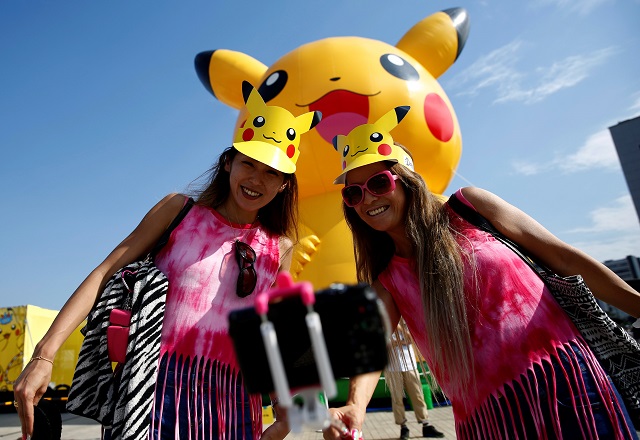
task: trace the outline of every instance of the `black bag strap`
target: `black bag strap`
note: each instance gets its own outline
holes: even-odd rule
[[[190,196],[181,210],[177,215],[169,226],[164,232],[149,254],[150,258],[154,258],[167,243],[173,230],[177,227],[187,214],[195,202]]]
[[[180,211],[156,243],[151,251],[147,254],[146,258],[143,257],[135,261],[151,261],[156,255],[167,243],[173,230],[177,227],[184,218],[195,203],[193,199],[189,197]],[[121,276],[125,288],[131,293],[136,280],[136,272],[124,271],[122,267],[109,279],[113,280],[117,276]],[[97,305],[100,301],[105,291],[104,288],[96,298],[88,317],[88,321],[81,331],[84,335],[86,332]],[[131,295],[127,295],[121,308],[127,310],[131,310]]]
[[[522,247],[505,236],[494,227],[486,218],[463,202],[453,193],[449,198],[447,203],[451,207],[453,211],[466,221],[484,231],[489,233],[504,244],[520,257],[524,261],[544,280],[544,275],[549,275],[554,273],[541,263],[529,256]]]

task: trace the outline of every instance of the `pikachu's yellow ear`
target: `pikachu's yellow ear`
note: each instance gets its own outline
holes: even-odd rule
[[[335,150],[339,152],[341,152],[343,149],[347,142],[347,137],[344,135],[337,135],[333,138],[332,142]]]
[[[378,130],[386,132],[390,131],[399,124],[406,115],[410,108],[409,106],[399,106],[389,111],[380,118],[373,124]]]
[[[263,99],[257,90],[247,81],[243,81],[242,85],[243,91],[243,97],[246,103],[246,107],[250,115],[256,115],[263,111],[267,107]]]
[[[267,71],[267,66],[250,56],[240,52],[222,49],[202,52],[195,56],[195,70],[204,87],[223,103],[237,109],[242,108],[245,104],[241,90],[242,81],[247,81],[253,84],[258,84],[262,76]]]
[[[462,8],[452,8],[435,13],[416,24],[406,33],[395,46],[410,55],[421,64],[436,78],[440,77],[456,60],[463,49],[469,34],[470,22],[466,10]]]
[[[318,111],[311,111],[296,117],[296,128],[299,134],[305,133],[309,131],[313,128],[320,122],[322,117],[322,113]]]

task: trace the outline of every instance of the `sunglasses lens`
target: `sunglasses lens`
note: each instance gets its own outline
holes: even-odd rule
[[[389,179],[388,174],[383,173],[372,176],[366,183],[366,188],[374,195],[379,196],[384,195],[391,192],[392,188],[391,179]]]
[[[252,293],[256,286],[257,280],[257,276],[253,266],[249,266],[240,270],[237,284],[237,288],[236,292],[239,297],[243,298],[247,296]]]
[[[370,193],[375,196],[382,196],[389,193],[395,189],[395,183],[394,179],[389,171],[384,171],[370,177],[365,183],[364,185],[354,184],[346,186],[342,189],[342,197],[347,206],[351,207],[355,207],[363,201],[365,188]]]
[[[257,282],[257,275],[254,266],[256,259],[255,251],[247,244],[240,241],[235,241],[235,250],[236,258],[239,268],[239,274],[236,289],[236,293],[239,297],[243,298],[252,293],[256,286]]]
[[[342,188],[342,193],[343,199],[348,206],[352,207],[358,205],[362,201],[363,197],[363,190],[360,186],[356,185],[350,185]]]
[[[236,243],[236,251],[242,259],[247,263],[251,264],[255,263],[256,257],[255,251],[247,244],[238,240]]]

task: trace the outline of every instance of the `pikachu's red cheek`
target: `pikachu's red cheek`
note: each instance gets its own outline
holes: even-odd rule
[[[430,131],[435,138],[443,142],[449,141],[453,135],[454,127],[453,117],[446,104],[438,94],[432,93],[426,96],[424,103],[424,111],[425,121]]]
[[[242,134],[242,139],[245,141],[249,141],[254,138],[254,133],[253,129],[249,128],[245,130],[244,130]]]
[[[383,156],[387,156],[391,154],[392,152],[391,146],[387,144],[382,144],[378,146],[378,153]]]

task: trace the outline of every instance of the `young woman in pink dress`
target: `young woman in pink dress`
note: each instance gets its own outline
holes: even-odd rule
[[[638,438],[618,392],[571,321],[539,277],[518,256],[491,235],[475,227],[454,213],[444,200],[430,192],[421,176],[413,171],[413,161],[408,150],[394,143],[389,131],[401,121],[409,107],[397,107],[375,123],[359,126],[346,136],[337,136],[333,144],[341,155],[343,172],[334,183],[343,184],[343,211],[353,234],[358,278],[373,285],[386,305],[394,327],[402,316],[434,376],[453,405],[457,438],[530,438],[600,438],[633,439]],[[640,294],[599,262],[555,237],[529,216],[487,190],[469,187],[457,190],[457,197],[490,221],[500,232],[526,249],[548,267],[562,275],[581,274],[596,296],[636,317],[640,316]],[[379,375],[375,373],[352,378],[347,405],[332,412],[352,428],[360,429]],[[325,438],[337,438],[340,434],[334,429],[325,430]]]
[[[295,117],[281,107],[267,106],[257,91],[245,81],[243,88],[248,117],[236,133],[233,146],[223,151],[212,171],[209,183],[194,196],[195,204],[171,234],[169,241],[156,256],[155,264],[169,279],[153,403],[144,422],[148,438],[233,439],[284,438],[288,431],[285,413],[262,434],[262,396],[246,394],[229,334],[227,316],[230,310],[253,306],[255,293],[271,288],[279,271],[289,269],[297,224],[297,181],[294,173],[299,153],[300,136],[318,123],[321,116],[317,111]],[[187,195],[170,194],[155,205],[136,228],[86,279],[68,300],[49,330],[35,348],[34,357],[40,357],[27,365],[15,385],[16,406],[22,423],[23,439],[33,432],[33,407],[45,392],[51,376],[52,360],[63,342],[87,315],[106,282],[115,271],[148,253],[187,201]],[[104,438],[110,438],[112,431],[106,428]]]

